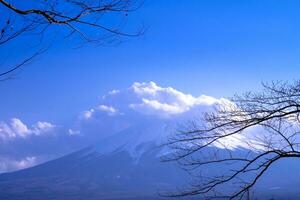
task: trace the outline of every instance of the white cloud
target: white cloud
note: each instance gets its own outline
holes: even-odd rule
[[[0,173],[5,172],[6,172],[23,169],[29,167],[36,165],[38,162],[38,161],[37,157],[33,156],[29,156],[19,159],[13,159],[5,157],[0,157]]]
[[[27,157],[21,160],[15,162],[15,165],[17,169],[22,169],[27,167],[32,166],[34,165],[36,161],[36,157],[32,156],[31,157]]]
[[[152,126],[153,122],[158,121],[167,121],[171,124],[185,123],[198,117],[203,112],[212,110],[213,106],[222,106],[226,107],[230,101],[226,99],[222,98],[219,99],[205,95],[201,95],[197,97],[177,90],[171,87],[162,87],[153,82],[145,83],[136,83],[124,90],[114,90],[103,96],[106,98],[101,98],[98,105],[84,112],[80,115],[79,122],[69,130],[69,135],[76,135],[75,130],[79,131],[83,140],[87,138],[96,138],[94,139],[99,140],[115,133],[123,131],[129,128],[141,125],[143,126]],[[240,138],[229,138],[227,144],[230,145],[240,144]],[[149,134],[156,135],[156,130],[147,132]],[[168,135],[171,130],[170,130],[163,134]],[[144,139],[149,136],[143,136]],[[153,127],[149,127],[151,130]]]
[[[94,142],[118,132],[129,129],[133,127],[141,125],[148,130],[139,129],[132,139],[137,145],[145,140],[145,138],[155,139],[160,137],[165,134],[165,129],[157,131],[161,129],[160,123],[154,131],[153,126],[156,122],[167,121],[171,124],[179,122],[186,122],[183,120],[189,119],[203,111],[207,111],[214,105],[224,105],[229,100],[223,99],[217,99],[213,97],[203,95],[196,97],[190,94],[186,94],[171,87],[162,87],[153,82],[147,83],[136,83],[124,90],[113,90],[109,92],[100,99],[97,105],[81,113],[77,121],[71,124],[71,126],[60,128],[48,122],[42,121],[29,125],[16,118],[11,119],[9,122],[0,121],[0,143],[2,147],[0,145],[0,169],[18,169],[33,165],[36,159],[30,155],[41,157],[45,155],[50,155],[54,157],[79,148],[89,145]],[[11,159],[6,159],[6,165],[4,166],[1,160],[2,156],[7,156]],[[239,138],[228,140],[229,145],[232,143],[238,143]],[[172,128],[166,128],[170,132]],[[63,134],[56,134],[57,131]],[[74,137],[77,135],[81,137]],[[38,145],[32,145],[33,143]]]
[[[117,90],[111,90],[111,92],[110,90],[108,94],[111,95],[117,94],[121,91]]]
[[[55,127],[54,125],[48,122],[44,122],[40,121],[33,125],[31,128],[29,127],[19,119],[17,118],[12,118],[10,121],[10,123],[0,122],[0,138],[4,139],[2,140],[17,138],[25,138],[31,135],[39,135],[47,132],[51,130]]]
[[[101,111],[106,112],[108,115],[112,116],[118,114],[118,110],[115,108],[111,106],[105,105],[99,105],[97,109]]]
[[[200,97],[195,97],[189,94],[186,94],[175,89],[171,87],[161,87],[157,85],[157,84],[153,82],[147,83],[134,83],[129,90],[133,91],[134,94],[139,98],[140,98],[140,102],[130,104],[130,107],[138,111],[143,112],[149,114],[156,114],[166,116],[170,115],[179,114],[189,111],[193,108],[197,106],[207,106],[220,103],[226,99],[218,99],[211,97],[203,95],[199,96]]]
[[[183,114],[190,111],[194,108],[201,106],[208,106],[225,103],[226,99],[217,99],[213,97],[202,95],[198,97],[195,97],[190,94],[183,93],[171,87],[162,87],[153,82],[141,83],[136,82],[132,86],[125,90],[114,90],[110,91],[107,95],[104,95],[105,98],[101,99],[99,105],[96,107],[84,112],[82,116],[86,119],[88,119],[95,115],[100,111],[105,112],[110,116],[115,116],[118,114],[123,114],[128,115],[128,113],[134,114],[151,115],[158,117],[169,117],[173,115]]]
[[[68,133],[70,136],[79,135],[80,135],[80,131],[78,130],[68,129]]]
[[[11,124],[11,128],[14,132],[15,133],[14,136],[26,137],[27,135],[31,134],[31,130],[29,130],[27,126],[19,119],[15,118],[14,117],[11,121],[10,126]]]
[[[202,112],[213,111],[213,106],[220,106],[224,109],[229,109],[235,106],[230,100],[223,98],[218,99],[210,96],[202,95],[197,97],[177,90],[171,87],[162,87],[153,82],[144,83],[136,83],[124,90],[114,90],[105,95],[105,98],[100,99],[98,106],[84,112],[84,123],[81,123],[81,127],[76,126],[76,130],[80,130],[82,134],[94,134],[96,138],[100,139],[108,136],[111,134],[116,133],[141,124],[146,127],[148,122],[152,127],[151,123],[164,120],[171,124],[184,124],[198,117]],[[220,148],[224,148],[224,147],[232,149],[238,147],[248,148],[249,146],[246,141],[250,142],[252,131],[244,135],[237,135],[230,137],[226,137],[220,144],[216,143],[214,145]],[[155,130],[146,133],[156,135]],[[68,132],[72,135],[74,131]]]
[[[94,112],[94,109],[89,109],[91,110],[84,111],[80,117],[80,118],[87,119],[91,118]]]
[[[39,121],[35,124],[37,125],[32,126],[35,128],[32,131],[33,134],[38,135],[39,135],[48,131],[53,130],[51,129],[55,128],[55,125],[51,124],[52,123]]]
[[[38,121],[35,127],[40,130],[48,130],[55,127],[54,125],[48,122],[44,122]]]
[[[163,113],[170,114],[176,114],[184,112],[184,108],[179,107],[181,106],[164,103],[162,103],[156,100],[142,99],[142,103],[138,104],[130,104],[130,107],[134,109],[142,111],[146,111],[147,110],[151,112],[152,111],[159,111]]]

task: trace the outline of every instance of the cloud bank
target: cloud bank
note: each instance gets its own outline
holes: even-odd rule
[[[211,111],[214,106],[224,106],[233,103],[223,97],[218,99],[213,97],[204,95],[196,96],[182,92],[171,87],[162,87],[153,82],[136,82],[129,87],[123,90],[119,90],[115,89],[110,91],[100,99],[98,105],[83,111],[76,126],[72,127],[72,133],[76,131],[81,134],[76,134],[76,137],[89,138],[91,142],[105,138],[115,133],[121,132],[129,129],[133,131],[132,127],[143,125],[147,131],[140,130],[141,134],[147,134],[149,135],[137,136],[141,138],[147,138],[148,141],[159,137],[164,138],[172,131],[159,131],[159,126],[156,128],[146,127],[149,126],[157,126],[157,121],[161,121],[173,127],[172,132],[178,127],[170,124],[180,125],[192,120],[199,119],[202,113],[206,111]],[[244,138],[240,136],[228,137],[224,143],[227,147],[234,148],[238,146],[242,146],[241,142]],[[143,142],[139,140],[136,145]]]
[[[227,100],[223,98],[219,99],[204,95],[198,96],[200,97],[195,97],[190,94],[186,94],[175,89],[171,87],[159,87],[156,83],[152,82],[146,83],[145,82],[141,83],[136,82],[130,87],[123,91],[117,90],[113,90],[107,93],[109,94],[103,96],[100,104],[96,107],[86,111],[83,113],[83,117],[87,119],[91,118],[95,116],[100,113],[105,113],[112,116],[113,115],[132,114],[132,113],[144,115],[151,115],[157,117],[171,117],[191,111],[197,107],[206,106],[211,106],[215,104],[227,102]]]
[[[48,146],[47,143],[49,138],[53,138],[55,134],[56,127],[53,123],[43,121],[39,121],[34,124],[30,126],[26,124],[18,118],[13,118],[8,122],[0,121],[0,173],[10,171],[16,170],[32,166],[41,162],[44,161],[41,154],[44,150],[42,150],[41,146],[42,144],[45,148]]]
[[[143,124],[148,127],[143,136],[135,133],[138,139],[134,138],[136,145],[144,140],[148,141],[158,137],[162,137],[164,130],[154,132],[151,128],[149,124],[155,124],[160,121],[177,122],[186,120],[198,115],[202,112],[210,110],[215,104],[224,104],[230,102],[226,99],[222,98],[219,99],[205,95],[201,95],[197,97],[177,90],[171,87],[162,87],[153,82],[143,83],[136,82],[129,87],[123,90],[114,89],[103,95],[98,104],[89,108],[78,115],[77,120],[70,124],[57,126],[52,123],[43,121],[39,121],[31,125],[27,125],[18,118],[14,118],[6,122],[0,120],[0,171],[5,171],[14,170],[31,166],[43,161],[60,156],[69,152],[74,151],[94,143],[119,132],[126,130],[131,130],[130,128]],[[240,139],[232,138],[227,143],[236,143]]]

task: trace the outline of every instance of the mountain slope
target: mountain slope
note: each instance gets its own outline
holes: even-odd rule
[[[119,133],[109,137],[89,147],[76,152],[31,168],[11,173],[0,174],[0,199],[11,200],[39,200],[43,199],[52,200],[99,200],[110,199],[114,200],[119,199],[150,199],[148,200],[161,199],[158,193],[162,192],[171,191],[190,182],[190,176],[173,163],[169,163],[161,162],[161,156],[168,154],[168,149],[159,147],[173,132],[175,127],[171,121],[156,120],[156,121],[147,122],[129,128]],[[300,162],[286,159],[282,162],[276,163],[259,182],[254,192],[258,199],[299,199],[300,193],[297,186],[300,184]],[[208,173],[215,173],[214,170],[222,171],[222,167],[217,169],[208,169]],[[234,148],[232,152],[243,151],[243,149]]]
[[[98,199],[132,199],[139,197],[154,199],[160,199],[158,193],[161,191],[171,191],[175,185],[180,185],[187,181],[187,174],[172,163],[161,163],[160,156],[163,150],[157,146],[162,140],[162,133],[166,133],[168,129],[168,124],[154,123],[148,123],[147,126],[141,125],[127,129],[94,145],[79,151],[55,160],[27,169],[12,173],[8,173],[0,175],[0,199],[14,200],[23,199],[35,200],[44,197],[55,200]]]

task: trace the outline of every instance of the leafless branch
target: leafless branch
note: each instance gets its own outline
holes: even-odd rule
[[[124,37],[133,37],[140,36],[144,31],[143,27],[138,28],[137,30],[131,31],[125,30],[124,22],[127,20],[129,14],[137,10],[142,5],[143,1],[129,0],[56,0],[34,1],[29,1],[24,4],[17,1],[12,1],[0,0],[0,6],[8,15],[6,20],[1,23],[1,20],[4,20],[5,16],[0,20],[0,48],[14,40],[26,34],[33,35],[38,35],[43,39],[47,30],[51,30],[55,32],[61,32],[60,34],[65,36],[62,38],[72,38],[73,43],[78,42],[100,44],[117,41]],[[10,72],[14,72],[22,66],[18,65],[10,68],[4,72],[0,72],[0,76],[7,76]],[[33,57],[29,57],[20,63],[25,63]]]
[[[296,158],[300,157],[299,140],[300,86],[300,82],[288,83],[284,82],[272,82],[270,83],[263,83],[263,91],[257,93],[249,92],[242,95],[237,95],[229,101],[217,104],[214,110],[203,114],[203,118],[198,125],[194,125],[170,138],[168,145],[174,150],[172,154],[164,159],[164,161],[175,161],[186,170],[197,178],[196,183],[191,185],[185,189],[168,195],[169,196],[177,196],[200,195],[208,199],[218,198],[229,199],[244,199],[248,197],[249,192],[273,163],[284,158]],[[239,139],[239,148],[232,149],[228,143],[234,137]],[[203,170],[213,170],[219,167],[223,169],[221,172],[216,170],[207,177],[202,175]]]

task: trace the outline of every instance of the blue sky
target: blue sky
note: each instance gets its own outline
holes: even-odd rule
[[[29,123],[41,120],[51,121],[60,124],[67,123],[78,116],[79,112],[97,104],[99,97],[112,89],[123,89],[129,87],[134,82],[144,82],[153,81],[162,86],[171,86],[181,91],[197,96],[204,94],[216,97],[231,96],[235,93],[258,89],[261,81],[280,80],[293,80],[299,78],[300,26],[299,1],[254,1],[190,0],[186,1],[178,0],[149,0],[137,13],[133,14],[132,26],[138,24],[145,24],[148,28],[144,36],[137,38],[130,38],[116,46],[88,46],[78,49],[73,49],[67,42],[55,45],[46,53],[22,70],[16,79],[0,83],[1,98],[0,111],[0,120],[7,120],[13,117],[17,117]],[[8,53],[18,57],[18,51]],[[0,56],[4,56],[6,52],[1,52]]]
[[[13,80],[0,82],[0,172],[14,170],[35,165],[79,149],[109,135],[149,119],[173,118],[191,116],[216,103],[225,101],[220,97],[229,97],[235,94],[251,90],[259,90],[262,81],[283,80],[299,80],[300,26],[299,1],[267,0],[262,1],[218,0],[148,0],[138,12],[130,14],[128,28],[132,30],[143,23],[147,28],[146,34],[137,38],[125,38],[121,44],[112,46],[103,46],[87,45],[81,48],[74,48],[73,41],[62,39],[50,31],[48,36],[54,40],[49,50],[21,70]],[[0,58],[3,68],[7,64],[12,64],[29,54],[28,48],[37,43],[37,38],[31,37],[26,39],[16,40],[8,46],[0,47]],[[114,89],[120,92],[108,92]]]

